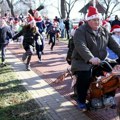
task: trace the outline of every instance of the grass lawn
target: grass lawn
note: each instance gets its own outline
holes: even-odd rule
[[[36,102],[30,95],[26,90],[21,84],[21,81],[17,79],[17,78],[14,74],[14,72],[11,67],[12,66],[8,65],[7,66],[0,68],[0,120],[49,120],[49,118],[47,114],[47,111],[40,108]]]

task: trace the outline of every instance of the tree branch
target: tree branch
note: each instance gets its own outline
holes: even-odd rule
[[[1,0],[0,3],[1,5],[3,2],[3,0]]]

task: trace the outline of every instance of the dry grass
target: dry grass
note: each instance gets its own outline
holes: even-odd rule
[[[49,118],[46,110],[40,108],[36,102],[30,95],[22,85],[20,80],[16,79],[16,76],[14,74],[13,70],[12,70],[10,65],[8,65],[0,69],[0,120],[49,120]]]

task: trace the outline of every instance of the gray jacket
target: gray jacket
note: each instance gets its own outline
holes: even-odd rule
[[[84,25],[80,26],[76,31],[73,39],[75,47],[72,56],[72,64],[71,69],[74,75],[75,70],[76,71],[86,71],[90,70],[90,69],[92,65],[90,63],[89,65],[89,60],[93,57],[97,57],[101,60],[105,60],[107,56],[107,52],[106,48],[108,47],[112,50],[120,57],[120,46],[115,42],[111,36],[107,31],[105,28],[101,27],[99,28],[98,33],[96,36],[93,31],[89,25],[87,24]]]
[[[5,26],[1,28],[0,29],[0,44],[5,44],[9,42],[10,41],[8,40],[12,38],[12,32],[9,26]]]

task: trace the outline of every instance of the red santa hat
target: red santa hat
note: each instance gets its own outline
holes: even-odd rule
[[[88,12],[86,18],[87,21],[90,20],[97,18],[101,19],[102,17],[102,15],[98,12],[97,8],[96,8],[92,6],[90,6],[88,10]]]
[[[79,26],[83,25],[84,23],[84,21],[80,21],[78,25]]]
[[[107,23],[107,21],[105,20],[104,21],[103,19],[102,24],[104,27]]]
[[[114,25],[111,30],[110,32],[120,32],[120,25]]]
[[[108,22],[110,21],[110,17],[109,15],[106,19],[107,23]]]
[[[74,25],[73,28],[75,31],[78,27],[78,25]]]
[[[29,24],[30,24],[36,21],[34,19],[32,16],[32,15],[29,14],[27,18],[28,25]]]

